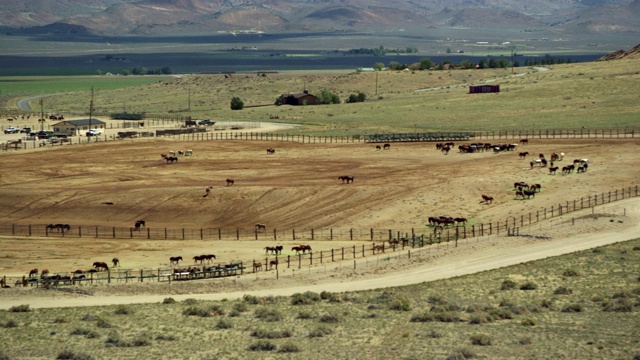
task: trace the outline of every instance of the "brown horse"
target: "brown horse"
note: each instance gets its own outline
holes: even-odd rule
[[[255,231],[258,232],[266,232],[266,225],[264,224],[258,223],[256,224],[255,225]]]
[[[296,246],[292,247],[291,251],[296,251],[296,254],[299,254],[301,252],[305,253],[305,249],[301,246]]]
[[[275,264],[276,268],[277,268],[278,263],[279,263],[277,259],[273,259],[275,260],[270,260],[269,265],[271,269]]]
[[[383,145],[383,150],[389,150],[390,148],[390,144],[386,143]]]
[[[276,247],[268,246],[264,248],[265,252],[265,254],[270,253],[276,253],[277,255],[277,251]]]
[[[488,204],[492,203],[494,199],[493,198],[493,197],[488,195],[482,194],[482,198],[484,202]]]
[[[275,149],[273,148],[267,148],[266,150],[267,154],[275,154]]]
[[[183,260],[182,256],[178,256],[176,257],[170,257],[170,264],[173,265],[173,264],[177,265],[180,263],[178,262]]]
[[[112,259],[113,267],[115,267],[119,266],[120,262],[118,258],[115,257]]]
[[[345,175],[343,176],[339,176],[338,179],[341,180],[342,183],[353,183],[354,179],[354,176]]]
[[[236,182],[232,179],[226,179],[226,186],[230,186],[234,185],[234,182]]]
[[[205,258],[204,257],[203,255],[198,255],[193,257],[194,263],[203,263]]]
[[[254,260],[253,265],[253,270],[254,272],[261,271],[262,269],[262,263],[260,262],[255,262]]]
[[[94,262],[93,265],[94,268],[99,271],[102,269],[106,271],[110,270],[107,264],[108,263],[102,262]]]
[[[550,167],[549,170],[549,174],[551,174],[555,175],[557,170],[558,170],[559,167]]]
[[[523,145],[528,144],[528,139],[521,139],[520,141],[520,145],[521,144]]]
[[[384,245],[373,245],[373,254],[375,254],[377,252],[384,252]]]
[[[36,268],[33,269],[29,271],[29,275],[28,276],[30,277],[37,276],[39,272],[40,271]]]
[[[529,153],[527,152],[521,152],[520,151],[519,156],[521,159],[525,159],[528,154],[529,156]]]

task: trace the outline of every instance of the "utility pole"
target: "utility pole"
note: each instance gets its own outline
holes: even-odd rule
[[[190,97],[191,97],[190,93],[191,95],[190,87],[188,90],[188,111],[192,110],[191,109],[191,105],[190,107],[191,102]]]
[[[94,102],[94,89],[92,85],[91,90],[91,95],[89,111],[89,129],[91,129],[92,121],[92,117]]]
[[[45,120],[44,116],[43,103],[43,98],[41,98],[40,97],[39,102],[41,109],[41,116],[39,120],[39,121],[41,124],[41,131],[43,131],[43,127]]]
[[[377,97],[378,91],[378,71],[376,71],[375,88],[375,94]]]

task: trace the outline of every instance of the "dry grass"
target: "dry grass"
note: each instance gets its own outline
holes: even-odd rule
[[[39,309],[24,313],[0,312],[0,323],[13,325],[0,327],[0,336],[3,340],[3,354],[9,358],[51,358],[62,352],[96,358],[144,358],[169,359],[180,353],[196,358],[262,358],[265,352],[286,352],[291,359],[305,358],[328,359],[360,356],[371,352],[373,358],[393,357],[410,358],[458,358],[463,351],[481,358],[488,356],[495,359],[545,356],[551,358],[632,358],[637,351],[635,337],[640,311],[640,285],[636,279],[640,269],[640,251],[631,250],[640,246],[640,239],[602,248],[599,252],[588,251],[505,268],[480,274],[401,288],[343,294],[340,303],[314,293],[298,294],[291,297],[261,298],[248,297],[239,300],[215,302],[193,300],[181,303],[166,302],[153,305],[128,305],[125,312],[118,306],[85,308]],[[527,279],[539,285],[534,291],[500,290],[505,278]],[[219,311],[219,316],[186,316],[190,308]],[[409,303],[414,307],[409,312],[393,310],[388,304]],[[565,277],[562,269],[569,266],[579,272],[581,276]],[[555,296],[558,282],[574,291]],[[292,300],[302,297],[314,299],[306,305],[293,305]],[[228,309],[244,310],[234,316],[221,314]],[[101,319],[114,325],[104,329],[97,325]],[[555,307],[538,306],[552,298]],[[430,318],[429,322],[411,321],[417,317]]]

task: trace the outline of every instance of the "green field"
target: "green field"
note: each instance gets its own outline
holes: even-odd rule
[[[240,300],[218,301],[199,301],[192,299],[177,303],[168,298],[161,304],[128,305],[50,309],[31,309],[25,304],[0,313],[0,358],[5,359],[93,359],[117,358],[148,359],[281,359],[359,359],[363,358],[442,359],[511,359],[515,358],[582,359],[638,359],[640,355],[639,331],[640,317],[640,238],[610,246],[457,278],[392,289],[345,293],[309,292],[288,297],[246,297]]]

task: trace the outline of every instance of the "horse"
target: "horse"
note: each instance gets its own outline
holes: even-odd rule
[[[236,182],[232,179],[226,179],[226,186],[230,186],[234,185],[234,182]]]
[[[272,254],[275,253],[277,254],[277,250],[276,247],[268,246],[264,248],[265,252],[265,254],[272,253]]]
[[[194,263],[202,263],[204,262],[204,258],[203,255],[198,255],[193,257]]]
[[[311,252],[312,250],[311,246],[309,245],[300,245],[301,248],[303,248],[303,253],[307,251]]]
[[[488,204],[492,203],[494,199],[492,199],[494,198],[488,195],[482,194],[482,198],[484,202]]]
[[[209,263],[213,260],[211,259],[216,259],[216,256],[213,254],[205,254],[207,255],[202,255],[203,259],[208,261],[207,262]]]
[[[135,230],[139,230],[142,226],[146,227],[146,222],[143,220],[140,220],[136,221],[134,225],[135,229]]]
[[[376,150],[382,150],[382,149],[380,145],[376,145]]]
[[[354,179],[354,176],[351,176],[345,175],[343,176],[339,176],[338,179],[341,180],[342,183],[353,183]]]
[[[529,153],[527,152],[521,152],[520,151],[519,156],[521,159],[525,159],[528,154],[529,156]]]
[[[549,174],[551,174],[555,175],[557,170],[558,170],[559,167],[550,167],[549,170]]]
[[[372,251],[374,255],[377,251],[381,251],[384,252],[384,245],[373,245],[373,248]]]
[[[94,262],[93,265],[93,267],[97,270],[103,269],[107,271],[109,270],[107,263],[103,262]]]
[[[36,268],[35,268],[31,270],[30,269],[28,277],[30,278],[34,276],[38,276],[37,275],[39,272],[40,271]]]
[[[205,197],[209,195],[211,190],[212,190],[212,188],[214,187],[210,186],[206,188],[205,191],[205,195],[202,196]]]
[[[547,167],[547,160],[544,158],[542,158],[541,161],[541,167]]]
[[[448,153],[451,149],[451,147],[446,145],[441,148],[441,152],[443,152],[446,156]]]
[[[389,143],[385,143],[383,146],[383,150],[388,150],[390,149],[390,145]]]
[[[269,265],[271,269],[274,265],[275,265],[277,269],[278,261],[277,259],[273,259],[275,260],[270,260]]]
[[[253,270],[254,272],[261,271],[262,269],[262,263],[260,262],[255,262],[254,260],[253,265]]]
[[[524,199],[525,196],[524,191],[520,190],[517,190],[515,194],[516,198],[521,197]]]
[[[521,181],[519,182],[515,182],[514,184],[514,188],[529,188],[529,185],[525,182]]]
[[[113,266],[114,267],[119,266],[119,259],[114,257],[112,260]]]
[[[293,247],[292,247],[291,251],[295,251],[297,255],[298,254],[301,252],[305,253],[305,249],[301,246],[295,246]]]
[[[283,246],[281,245],[279,245],[275,247],[276,254],[281,254],[283,249]]]
[[[530,190],[532,190],[534,192],[540,192],[541,190],[542,185],[540,184],[533,184],[532,186],[531,184]]]
[[[267,154],[275,154],[275,149],[273,148],[267,148],[266,150]]]
[[[458,217],[453,219],[459,226],[460,224],[464,225],[466,224],[468,220],[465,218],[461,217]]]
[[[168,156],[165,154],[161,154],[161,156],[167,163],[172,162],[170,163],[176,162],[178,161],[178,157],[174,156]]]
[[[528,198],[535,197],[535,193],[537,193],[533,190],[525,190],[524,193]]]
[[[258,232],[266,232],[266,225],[264,224],[258,223],[256,224],[255,225],[255,231]]]
[[[180,263],[178,262],[183,260],[182,256],[178,256],[176,257],[170,257],[170,264],[173,265],[173,264],[177,265]]]
[[[528,139],[521,139],[520,141],[520,145],[521,144],[523,145],[528,144]]]

